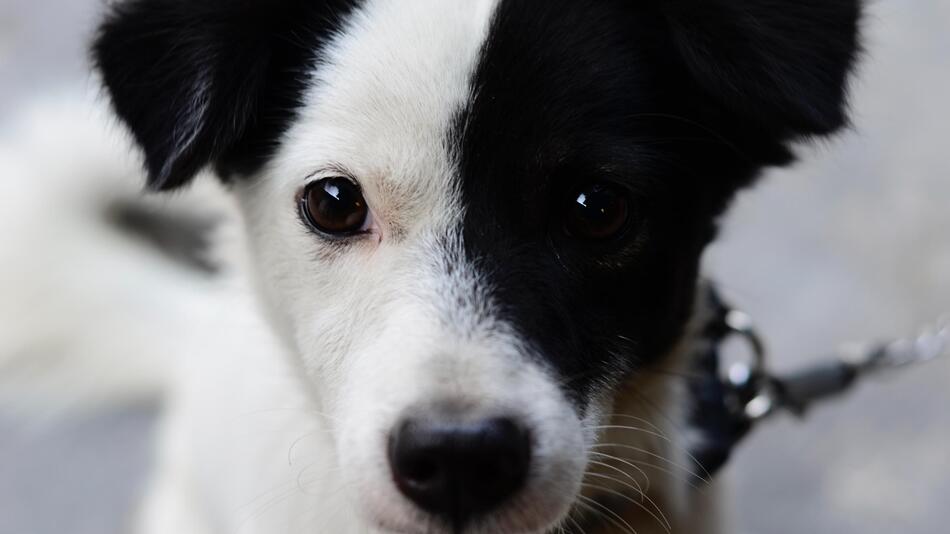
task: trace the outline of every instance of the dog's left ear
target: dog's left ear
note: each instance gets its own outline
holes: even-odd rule
[[[781,141],[803,136],[828,134],[846,124],[845,104],[848,76],[858,51],[858,28],[861,11],[861,0],[656,0],[657,5],[669,23],[674,44],[691,74],[701,87],[739,118]]]
[[[123,0],[116,3],[100,28],[91,52],[119,117],[128,125],[145,154],[149,187],[158,190],[174,189],[188,182],[201,169],[212,164],[222,176],[252,171],[273,148],[273,142],[292,115],[307,81],[308,68],[316,59],[316,47],[353,3],[349,0]]]

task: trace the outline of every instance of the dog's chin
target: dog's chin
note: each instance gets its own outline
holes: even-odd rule
[[[374,506],[369,506],[367,517],[375,532],[382,534],[541,534],[554,531],[558,525],[562,524],[579,495],[579,480],[577,490],[560,492],[543,490],[540,486],[534,491],[528,491],[498,510],[476,518],[463,525],[455,525],[444,519],[432,516],[403,502],[378,503]]]

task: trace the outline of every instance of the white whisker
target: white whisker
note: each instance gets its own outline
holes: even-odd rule
[[[587,454],[600,457],[620,463],[634,469],[642,475],[643,475],[645,481],[644,485],[644,492],[648,492],[650,488],[651,484],[649,476],[642,468],[627,460],[607,453],[595,451],[589,451]]]
[[[592,448],[619,448],[631,450],[650,457],[657,459],[681,470],[685,473],[701,481],[706,481],[703,477],[697,474],[691,469],[661,455],[645,449],[633,445],[618,443],[599,443],[592,446]]]
[[[590,464],[596,465],[610,469],[620,473],[631,480],[636,486],[636,490],[642,495],[646,492],[643,487],[637,479],[625,471],[615,466],[600,461],[594,460],[589,460]]]
[[[584,486],[589,488],[607,493],[623,499],[633,504],[644,511],[660,524],[663,529],[669,534],[672,527],[668,519],[656,503],[651,500],[649,501],[656,511],[651,510],[642,503],[631,497],[619,491],[593,484],[584,483]]]
[[[633,528],[630,524],[619,515],[608,507],[592,499],[580,495],[579,498],[587,507],[595,506],[610,516],[600,514],[604,517],[620,528],[624,528],[633,534],[638,534],[637,530]],[[616,521],[610,518],[616,518]]]

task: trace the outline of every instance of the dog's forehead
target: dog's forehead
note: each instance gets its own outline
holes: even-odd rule
[[[331,165],[342,167],[371,189],[385,185],[388,194],[442,191],[445,195],[452,179],[453,151],[449,138],[455,119],[471,97],[471,77],[483,47],[498,0],[415,0],[409,3],[396,0],[369,0],[358,7],[324,48],[313,72],[313,81],[298,114],[298,119],[285,138],[283,159],[303,168],[284,178],[297,181],[306,176],[305,171]],[[390,197],[377,199],[389,203]]]

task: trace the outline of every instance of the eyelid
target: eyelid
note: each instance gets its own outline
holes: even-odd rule
[[[304,178],[304,187],[316,181],[336,177],[346,178],[358,186],[362,184],[355,178],[356,173],[352,172],[344,165],[337,163],[330,163],[323,166],[316,168]]]

